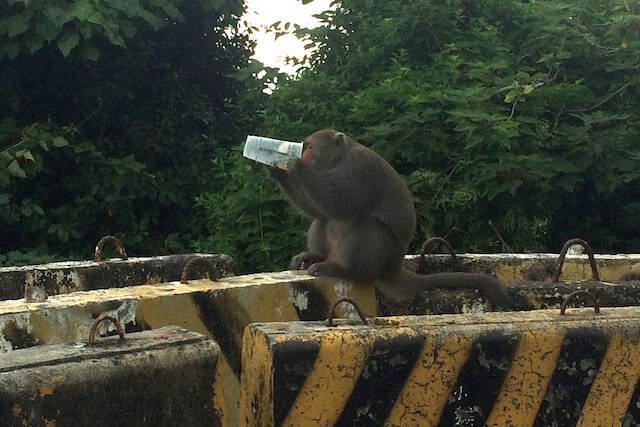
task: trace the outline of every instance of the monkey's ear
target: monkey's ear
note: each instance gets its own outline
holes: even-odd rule
[[[333,138],[334,142],[338,145],[343,144],[345,141],[345,137],[344,133],[340,132],[336,132],[338,133],[335,133]]]

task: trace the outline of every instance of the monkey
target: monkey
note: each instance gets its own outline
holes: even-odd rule
[[[376,153],[343,133],[332,129],[323,129],[304,138],[302,156],[289,159],[286,170],[267,166],[268,173],[277,183],[285,196],[312,221],[307,233],[307,249],[292,258],[290,269],[306,269],[311,276],[332,276],[358,280],[373,280],[379,291],[397,300],[412,300],[421,290],[435,288],[473,288],[481,290],[497,308],[511,307],[511,300],[502,284],[491,276],[473,273],[441,273],[421,275],[404,268],[402,262],[414,233],[416,225],[416,214],[412,195],[406,183],[392,166]]]

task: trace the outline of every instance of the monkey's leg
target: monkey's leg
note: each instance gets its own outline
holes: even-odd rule
[[[293,257],[290,264],[290,269],[307,269],[312,265],[326,259],[328,251],[327,246],[325,228],[325,223],[319,219],[315,219],[307,232],[307,245],[308,251],[304,251]]]
[[[402,261],[403,251],[393,234],[384,224],[374,219],[365,219],[357,223],[331,223],[327,230],[327,241],[330,242],[331,247],[326,261],[312,265],[309,269],[309,275],[321,275],[347,277],[357,279],[376,279],[381,277],[390,269],[396,267]]]

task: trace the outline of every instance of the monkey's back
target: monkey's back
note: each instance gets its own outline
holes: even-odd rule
[[[393,233],[402,247],[406,251],[415,231],[416,221],[415,209],[412,195],[406,183],[393,167],[381,156],[361,144],[356,143],[356,154],[365,160],[368,177],[358,184],[367,187],[370,193],[376,195],[372,200],[368,216],[378,219],[386,225]]]

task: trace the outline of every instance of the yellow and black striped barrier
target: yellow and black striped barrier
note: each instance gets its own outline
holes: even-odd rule
[[[217,366],[215,400],[224,425],[236,425],[238,403],[240,398],[242,339],[245,327],[254,322],[321,320],[325,318],[330,305],[339,296],[350,296],[359,302],[366,314],[385,315],[386,306],[381,305],[372,283],[356,283],[334,278],[313,278],[301,272],[280,272],[221,278],[218,282],[195,280],[185,284],[175,282],[67,293],[53,296],[41,303],[28,303],[24,299],[0,301],[0,352],[44,344],[76,342],[86,337],[95,318],[102,312],[118,317],[129,333],[171,325],[177,325],[213,338],[220,344],[221,357]],[[519,310],[557,306],[567,294],[580,287],[590,290],[599,297],[602,305],[623,305],[640,304],[640,282],[630,282],[611,284],[591,282],[553,284],[509,284],[507,287]],[[431,290],[404,311],[402,307],[390,307],[402,313],[451,313],[484,311],[492,309],[480,293],[469,290]],[[341,307],[340,315],[356,314],[351,306]]]
[[[572,309],[564,317],[556,310],[503,313],[378,318],[373,325],[341,324],[335,328],[320,322],[269,323],[249,325],[244,334],[242,390],[239,425],[262,426],[304,426],[361,425],[386,426],[574,426],[627,426],[640,424],[640,307],[603,308],[603,314],[595,315],[592,308]]]
[[[309,320],[324,319],[331,302],[340,296],[350,296],[358,300],[367,312],[376,312],[375,292],[372,286],[358,286],[345,280],[311,277],[301,272],[282,272],[221,278],[217,283],[209,280],[193,280],[185,284],[178,282],[104,289],[55,295],[40,303],[28,303],[24,299],[0,301],[0,357],[12,357],[13,350],[46,344],[71,343],[85,339],[98,315],[104,312],[116,318],[126,327],[128,333],[174,325],[214,338],[221,348],[221,358],[216,365],[215,387],[212,391],[215,406],[223,425],[236,426],[237,411],[240,394],[241,345],[244,328],[252,322]],[[347,306],[340,315],[348,315],[353,309]]]

